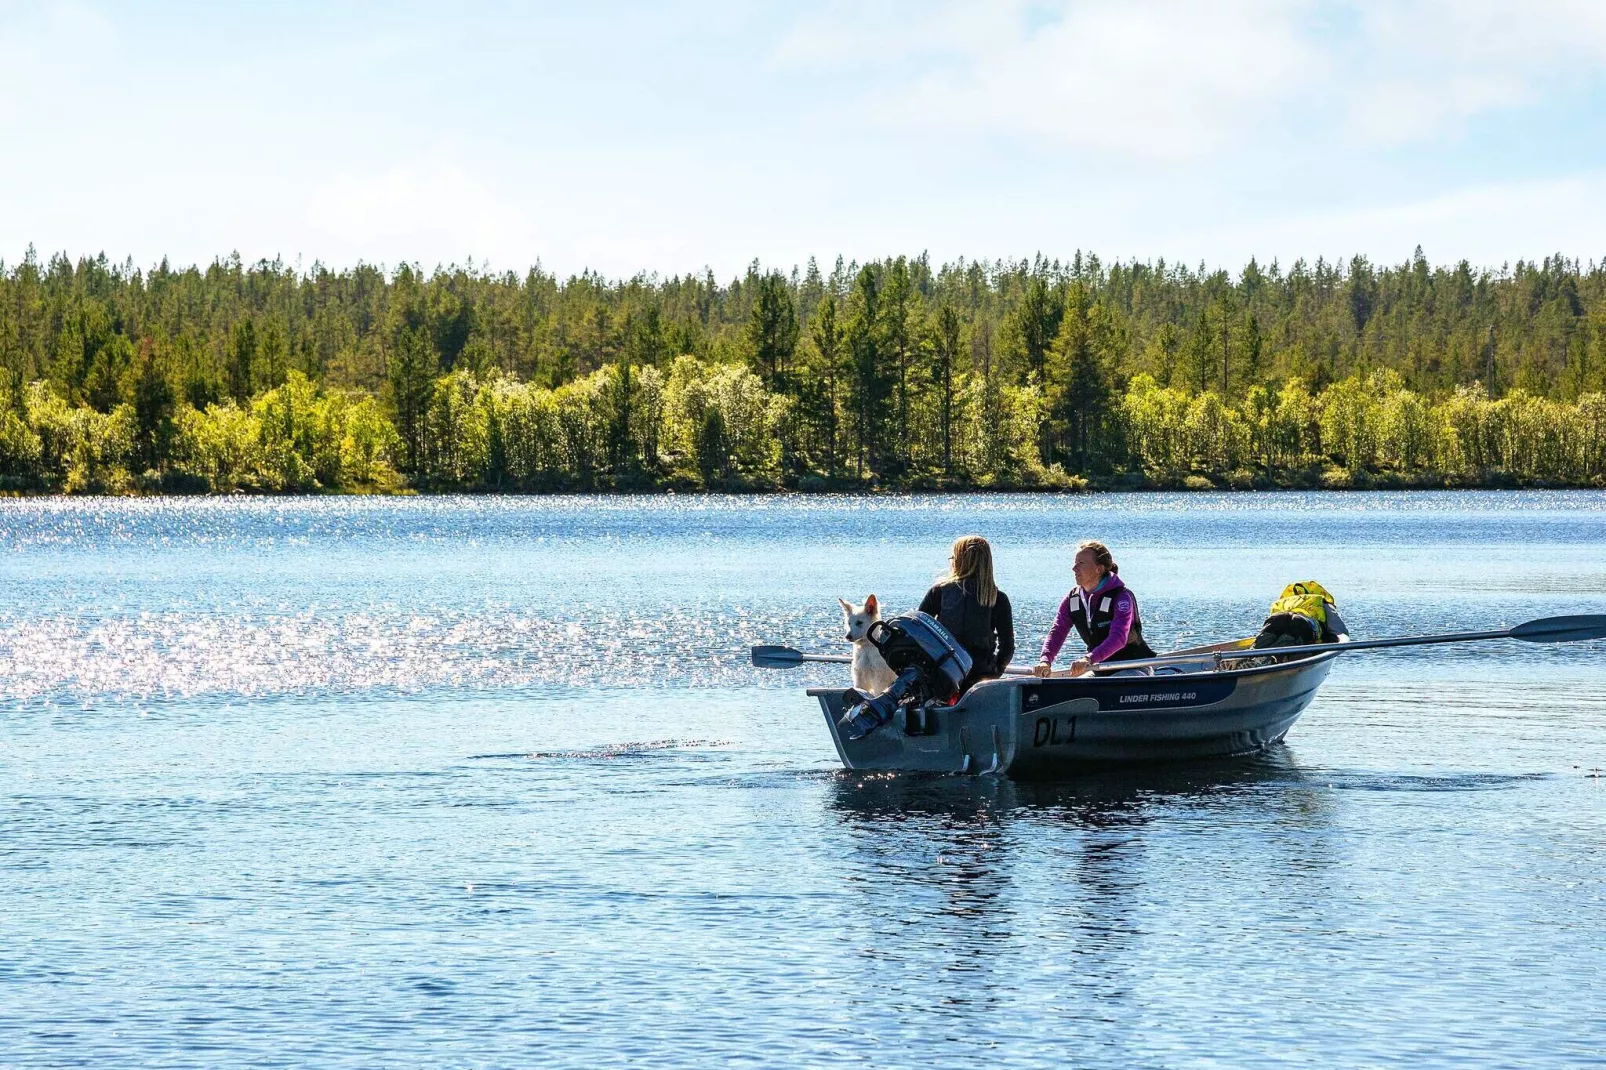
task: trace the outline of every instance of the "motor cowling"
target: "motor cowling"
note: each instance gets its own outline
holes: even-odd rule
[[[846,739],[861,739],[892,718],[902,708],[948,703],[956,699],[973,666],[972,657],[934,617],[919,611],[872,624],[867,636],[897,677],[893,685],[880,695],[852,704],[839,723]]]

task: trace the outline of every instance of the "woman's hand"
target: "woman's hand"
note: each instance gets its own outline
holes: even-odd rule
[[[1034,666],[1031,671],[1033,676],[1039,678],[1044,678],[1049,677],[1052,673],[1052,667],[1050,663],[1045,661],[1041,661]]]
[[[1088,673],[1092,669],[1092,664],[1090,660],[1086,658],[1080,658],[1071,665],[1070,672],[1070,676],[1074,678]]]

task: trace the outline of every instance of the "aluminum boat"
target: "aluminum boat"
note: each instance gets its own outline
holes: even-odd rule
[[[839,726],[847,688],[811,688],[807,693],[818,699],[841,761],[848,769],[1009,775],[1024,778],[1052,777],[1081,767],[1130,765],[1255,755],[1280,742],[1313,698],[1341,650],[1334,649],[1236,669],[1212,657],[1219,652],[1244,650],[1249,640],[1175,652],[1200,658],[1151,675],[1141,673],[1039,678],[1010,676],[975,684],[955,705],[902,713],[862,739],[847,739]]]

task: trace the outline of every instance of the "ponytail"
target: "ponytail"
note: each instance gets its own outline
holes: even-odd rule
[[[1096,564],[1105,569],[1111,574],[1118,575],[1119,568],[1110,551],[1103,543],[1089,540],[1082,543],[1078,546],[1077,551],[1087,550],[1093,553]]]

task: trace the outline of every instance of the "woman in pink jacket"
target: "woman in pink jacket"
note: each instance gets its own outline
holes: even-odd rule
[[[1069,674],[1074,677],[1084,674],[1099,663],[1154,657],[1154,652],[1143,639],[1141,619],[1136,598],[1119,578],[1117,566],[1107,546],[1090,540],[1079,545],[1073,564],[1075,585],[1060,605],[1053,627],[1043,645],[1039,662],[1033,669],[1034,676],[1045,677],[1051,674],[1054,660],[1073,626],[1087,649],[1087,654],[1073,662]]]

